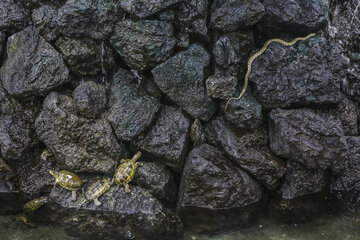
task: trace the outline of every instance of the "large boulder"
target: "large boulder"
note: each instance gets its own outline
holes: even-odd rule
[[[140,18],[145,18],[170,6],[176,3],[183,1],[184,0],[119,0],[118,5],[122,8],[129,13],[134,15]]]
[[[341,54],[341,49],[338,45],[328,41],[324,38],[320,37],[312,37],[305,41],[301,41],[290,47],[275,43],[270,44],[267,50],[253,62],[251,74],[249,79],[253,84],[254,93],[256,97],[263,106],[267,108],[272,108],[279,107],[284,108],[304,106],[310,106],[315,107],[321,105],[331,105],[338,104],[341,99],[340,85],[345,77],[345,73],[344,69],[347,65],[347,61]]]
[[[123,57],[130,67],[140,71],[151,68],[167,59],[171,54],[176,44],[176,40],[173,33],[173,25],[167,22],[154,20],[142,20],[135,22],[129,19],[117,23],[114,32],[111,37],[111,43],[118,53]]]
[[[7,59],[0,70],[0,76],[3,86],[10,95],[18,96],[22,97],[32,95],[45,95],[51,90],[69,81],[68,70],[60,54],[47,42],[41,37],[32,25],[24,30],[13,35],[8,39],[7,48]]]
[[[156,114],[160,108],[160,103],[158,99],[146,93],[144,89],[138,86],[138,78],[130,72],[120,68],[113,78],[110,89],[108,107],[109,105],[109,116],[108,118],[112,126],[117,137],[120,139],[128,141],[137,136],[150,126]]]
[[[177,189],[174,178],[172,174],[166,167],[161,164],[153,162],[140,162],[141,166],[137,168],[136,172],[132,181],[142,188],[147,190],[156,198],[161,200],[165,200],[169,202],[175,202],[177,195]]]
[[[167,106],[163,106],[158,117],[151,130],[144,135],[139,137],[139,139],[136,143],[139,148],[151,159],[159,162],[170,167],[179,172],[182,170],[189,143],[190,119],[187,117],[174,107]]]
[[[24,27],[27,23],[27,14],[20,1],[16,0],[2,0],[0,3],[0,30],[8,31],[9,32],[13,33],[20,30],[24,28]]]
[[[33,11],[31,17],[34,25],[38,31],[41,36],[49,42],[55,41],[59,34],[59,31],[57,19],[57,8],[52,6],[46,5],[44,5],[34,10]]]
[[[60,167],[73,171],[90,172],[112,172],[118,160],[126,155],[126,150],[124,146],[118,142],[105,116],[99,119],[89,119],[78,116],[74,102],[72,98],[66,95],[55,92],[51,92],[44,101],[42,110],[36,120],[35,126],[37,135],[40,139],[55,156],[57,162]]]
[[[332,114],[325,111],[306,109],[287,110],[275,109],[270,112],[269,117],[269,129],[270,149],[277,155],[290,160],[288,161],[296,161],[312,169],[332,167],[332,168],[343,168],[341,161],[347,158],[347,147],[345,139],[343,138],[344,134],[343,127],[340,120]]]
[[[268,139],[266,131],[263,127],[260,127],[251,132],[246,131],[233,128],[226,123],[223,118],[218,117],[214,119],[208,124],[205,127],[206,138],[208,142],[219,147],[219,149],[223,150],[228,157],[235,162],[237,166],[244,170],[256,178],[261,183],[269,189],[274,189],[279,183],[280,178],[282,177],[285,171],[285,167],[282,160],[273,155],[268,148]]]
[[[103,42],[96,41],[89,38],[84,39],[64,37],[60,37],[55,44],[59,50],[72,73],[79,76],[88,75],[95,75],[100,73],[105,74],[106,69],[112,69],[115,64],[115,53],[110,46]]]
[[[210,56],[201,45],[193,44],[186,51],[180,52],[163,63],[155,67],[152,71],[155,82],[163,93],[193,117],[205,121],[209,120],[216,111],[216,106],[212,100],[207,96],[204,84],[204,70],[208,65],[210,61]]]
[[[245,28],[254,25],[261,20],[264,15],[265,11],[264,7],[259,0],[222,0],[214,0],[211,9],[210,27],[219,30],[229,32],[233,31],[239,28]]]
[[[103,203],[100,207],[95,206],[93,202],[88,202],[81,205],[84,199],[82,195],[78,197],[78,202],[71,202],[71,192],[60,187],[56,187],[50,192],[48,205],[50,210],[44,217],[51,221],[55,221],[64,227],[70,235],[93,240],[97,239],[112,240],[115,235],[117,239],[157,239],[161,240],[172,239],[177,239],[181,237],[183,229],[179,217],[172,211],[167,208],[146,191],[139,187],[131,187],[131,193],[127,193],[121,188],[116,191],[115,186],[98,199]]]
[[[262,192],[260,185],[244,172],[238,168],[230,161],[217,149],[207,144],[202,144],[192,150],[188,156],[183,173],[179,192],[178,203],[178,209],[186,227],[195,231],[217,231],[236,226],[247,226],[256,216],[257,208],[261,198]]]
[[[315,32],[326,26],[328,20],[329,2],[328,0],[314,0],[316,1],[298,0],[291,1],[283,0],[261,0],[265,8],[265,14],[260,23],[260,27],[262,31],[269,35],[280,34],[286,33],[295,35],[300,34],[306,34],[311,32]]]

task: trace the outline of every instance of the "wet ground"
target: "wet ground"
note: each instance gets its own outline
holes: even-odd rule
[[[283,224],[267,217],[261,219],[257,225],[250,228],[238,230],[210,236],[208,235],[201,235],[189,233],[185,233],[184,240],[360,240],[360,213],[343,213],[335,215],[325,215],[307,223],[301,224]],[[47,225],[40,225],[33,228],[26,225],[16,220],[14,216],[0,216],[0,240],[77,240],[70,237],[59,227]]]

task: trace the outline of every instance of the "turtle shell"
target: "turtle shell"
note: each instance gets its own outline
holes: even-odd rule
[[[66,189],[71,191],[75,191],[80,189],[83,183],[83,182],[79,176],[72,172],[64,170],[62,170],[58,173],[62,174],[62,181],[59,182],[60,186]]]
[[[134,175],[135,171],[135,166],[131,159],[125,159],[117,168],[114,175],[114,181],[121,185],[126,183],[130,182]]]
[[[90,185],[85,193],[85,198],[90,201],[95,199],[102,195],[103,194],[111,187],[111,183],[110,181],[106,179],[102,179],[95,182]]]
[[[34,199],[30,201],[25,204],[24,203],[23,210],[26,211],[34,211],[38,209],[42,206],[47,202],[48,198],[44,196],[45,197],[41,197]]]

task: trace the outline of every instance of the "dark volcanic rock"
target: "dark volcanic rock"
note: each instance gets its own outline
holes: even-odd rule
[[[85,117],[90,118],[95,118],[101,114],[104,110],[106,106],[107,101],[106,100],[106,96],[105,87],[96,83],[91,81],[86,82],[81,84],[73,91],[73,97],[74,103],[78,113]]]
[[[213,101],[207,96],[204,84],[204,70],[208,65],[210,60],[210,56],[204,49],[204,48],[197,44],[193,44],[185,51],[179,53],[153,69],[152,72],[155,82],[159,87],[161,91],[167,95],[172,100],[193,117],[205,121],[209,120],[216,111],[216,107]]]
[[[16,160],[25,159],[27,154],[31,151],[31,148],[37,144],[38,140],[36,136],[33,127],[37,112],[36,109],[24,107],[17,101],[6,94],[4,89],[0,88],[0,143],[1,153],[2,157],[8,160]]]
[[[180,4],[176,11],[176,23],[179,29],[182,29],[182,31],[193,35],[202,37],[206,39],[208,31],[207,25],[208,5],[208,0],[185,0]]]
[[[265,8],[265,15],[260,22],[261,30],[270,36],[276,34],[282,34],[286,33],[291,34],[306,34],[311,32],[315,32],[326,26],[328,19],[329,1],[325,0],[314,0],[316,1],[300,0],[289,1],[285,0],[261,0]]]
[[[33,11],[31,16],[32,20],[40,35],[44,38],[49,42],[53,41],[58,37],[59,33],[57,18],[57,8],[47,5],[45,5],[39,8],[38,8]]]
[[[142,88],[138,87],[138,79],[131,73],[121,68],[114,76],[109,95],[109,109],[110,113],[108,118],[114,130],[117,137],[124,140],[130,140],[145,130],[152,122],[156,114],[160,108],[160,103],[158,99],[147,94]]]
[[[54,92],[51,92],[44,101],[43,108],[36,121],[36,131],[38,136],[47,147],[55,156],[56,160],[60,167],[73,171],[108,172],[112,172],[118,160],[125,156],[126,151],[123,145],[117,141],[110,125],[107,121],[105,116],[100,119],[86,119],[77,115],[73,100],[71,97]]]
[[[182,170],[186,153],[188,148],[190,124],[190,120],[178,110],[172,107],[166,106],[162,106],[159,116],[152,129],[144,136],[139,137],[139,139],[136,143],[139,148],[152,159],[170,167],[179,172]]]
[[[339,104],[336,109],[332,109],[331,112],[332,113],[340,120],[343,126],[344,134],[347,135],[359,135],[358,120],[360,120],[360,110],[358,104],[357,104],[349,99],[344,97]]]
[[[18,171],[17,175],[19,179],[18,182],[20,192],[26,193],[32,195],[38,194],[44,192],[50,192],[51,189],[55,181],[54,177],[49,174],[49,170],[53,170],[55,166],[55,161],[53,157],[45,159],[41,158],[40,156],[41,153],[33,154],[33,158],[28,163],[21,167],[20,171]]]
[[[238,81],[236,77],[229,75],[215,74],[206,80],[207,95],[213,98],[217,98],[225,100],[230,98],[232,97],[237,85]]]
[[[274,189],[278,184],[285,171],[285,167],[281,160],[272,154],[270,152],[268,148],[268,138],[265,129],[261,127],[254,130],[254,132],[247,132],[243,130],[233,129],[226,125],[225,121],[221,118],[216,118],[205,126],[205,130],[207,141],[214,145],[216,145],[225,152],[227,156],[235,162],[238,166],[246,171],[257,179],[269,189]]]
[[[203,144],[192,150],[188,156],[184,169],[181,182],[179,194],[178,208],[186,226],[197,231],[210,230],[223,230],[228,227],[248,225],[250,221],[256,218],[256,207],[260,200],[262,193],[260,185],[245,173],[238,168],[230,161],[217,149],[207,144]]]
[[[152,67],[168,58],[171,54],[176,44],[176,40],[173,34],[173,26],[169,23],[161,21],[151,20],[142,20],[135,22],[131,20],[126,20],[118,22],[111,38],[111,44],[126,61],[129,65],[131,67],[137,70],[144,70]]]
[[[4,47],[6,40],[6,36],[5,32],[0,31],[0,57],[1,57]]]
[[[346,141],[342,137],[344,134],[341,122],[331,114],[326,112],[307,109],[287,110],[276,109],[271,111],[269,117],[269,130],[270,148],[275,154],[288,159],[292,161],[296,161],[304,165],[309,168],[315,169],[317,168],[336,167],[340,164],[342,160],[347,158],[347,152]]]
[[[141,18],[145,18],[176,3],[183,1],[184,0],[119,0],[119,5],[126,11],[136,16]]]
[[[272,108],[279,107],[283,108],[303,106],[311,106],[337,104],[341,100],[340,84],[345,77],[345,73],[344,69],[347,65],[347,61],[341,54],[341,50],[339,46],[333,43],[327,41],[321,37],[313,37],[305,41],[300,41],[293,46],[287,47],[276,43],[272,43],[265,52],[254,61],[252,65],[252,71],[250,76],[250,80],[253,84],[254,91],[255,95],[262,105],[267,108]]]
[[[63,84],[69,81],[68,74],[68,70],[60,54],[48,43],[39,35],[34,27],[30,26],[24,30],[11,36],[8,40],[7,47],[7,53],[8,57],[4,64],[0,70],[0,77],[4,87],[10,95],[20,96],[39,95],[46,95],[50,90]]]
[[[16,0],[1,0],[0,3],[0,30],[8,31],[9,32],[13,33],[22,29],[23,29],[26,24],[26,13],[21,4],[20,1]]]
[[[71,192],[57,186],[50,194],[48,206],[52,209],[48,213],[47,218],[61,224],[67,231],[70,235],[93,240],[98,239],[113,240],[115,235],[117,239],[142,239],[146,240],[155,239],[163,240],[172,239],[177,239],[182,236],[183,229],[179,217],[173,212],[165,207],[149,193],[141,188],[137,187],[131,187],[131,193],[126,193],[121,188],[116,192],[114,187],[98,199],[103,203],[100,207],[96,207],[93,202],[86,203],[79,207],[84,198],[80,195],[77,202],[71,202]]]
[[[241,59],[240,59],[235,51],[235,50],[228,37],[224,36],[223,36],[219,38],[219,39],[215,44],[213,51],[213,56],[214,54],[216,64],[222,68],[227,69],[231,69],[234,73],[239,64]]]
[[[133,181],[139,186],[149,191],[152,195],[158,199],[167,201],[171,202],[175,202],[177,194],[174,178],[170,171],[160,164],[153,162],[141,162],[141,166],[137,168]]]
[[[46,4],[56,7],[60,7],[65,4],[67,0],[20,0],[26,9],[31,9],[38,8]]]
[[[199,119],[195,119],[195,120],[191,126],[190,131],[190,138],[192,142],[194,147],[201,145],[205,140],[205,134],[204,134],[202,125]]]
[[[259,22],[264,15],[265,11],[264,6],[257,0],[220,0],[214,0],[211,10],[211,15],[210,24],[211,28],[216,29],[223,31],[230,32],[235,30],[239,28],[243,28],[251,26]]]
[[[253,96],[249,87],[248,88],[243,97],[239,100],[233,99],[229,104],[226,110],[225,115],[225,119],[237,127],[243,129],[254,129],[259,127],[262,123],[263,118],[262,113],[262,107],[256,100]]]
[[[100,73],[106,69],[110,69],[115,66],[114,59],[115,53],[106,43],[102,42],[98,42],[94,40],[90,39],[81,39],[62,37],[56,41],[56,45],[70,69],[75,75],[95,75]]]
[[[4,160],[0,157],[0,181],[7,181],[11,179],[13,176],[14,178],[14,173],[12,169],[8,166]]]
[[[59,31],[66,36],[71,37],[89,37],[95,39],[100,39],[104,40],[108,38],[113,30],[115,24],[118,18],[122,18],[122,12],[118,10],[118,5],[117,1],[109,0],[68,0],[64,6],[59,9],[57,18],[58,20]]]

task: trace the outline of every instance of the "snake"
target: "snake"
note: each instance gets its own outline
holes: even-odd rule
[[[276,42],[281,44],[285,46],[290,46],[294,45],[297,41],[302,41],[307,40],[307,39],[316,35],[315,33],[311,33],[307,35],[308,36],[294,38],[292,41],[288,42],[278,38],[268,39],[270,40],[266,41],[262,48],[257,52],[250,57],[247,63],[247,70],[243,87],[238,97],[233,97],[228,100],[225,107],[225,113],[229,103],[233,100],[240,100],[241,97],[245,94],[248,84],[249,76],[250,78],[251,68],[252,64],[255,59],[265,52],[265,51],[271,43]]]

